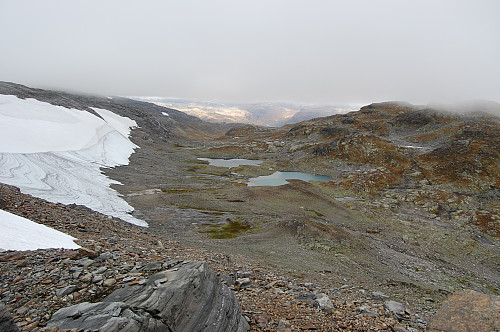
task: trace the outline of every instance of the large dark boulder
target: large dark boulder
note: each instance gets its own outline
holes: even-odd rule
[[[61,309],[54,314],[48,323],[48,327],[58,327],[62,329],[98,329],[111,332],[120,331],[247,331],[249,326],[242,314],[238,303],[234,295],[228,287],[220,282],[215,272],[204,262],[182,261],[169,264],[168,269],[151,276],[143,283],[125,286],[110,294],[102,303],[83,303]]]
[[[6,306],[1,301],[0,304],[0,331],[5,332],[15,332],[20,331],[14,322],[12,317]]]

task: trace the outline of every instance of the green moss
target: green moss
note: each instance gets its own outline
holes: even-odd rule
[[[210,227],[218,227],[212,229],[201,231],[201,233],[205,233],[210,234],[209,237],[213,239],[226,239],[233,238],[251,229],[251,225],[237,221],[233,221],[228,218],[228,224],[221,227],[218,225],[210,225]]]
[[[494,287],[490,285],[486,285],[485,288],[486,288],[492,292],[492,293],[496,295],[500,295],[500,294],[499,290]]]
[[[307,209],[306,211],[313,212],[315,214],[317,215],[315,216],[321,217],[325,216],[324,215],[316,211],[311,209]]]

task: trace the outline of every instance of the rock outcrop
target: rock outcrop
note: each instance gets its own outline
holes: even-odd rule
[[[443,306],[434,316],[428,324],[428,331],[496,331],[500,330],[500,296],[487,295],[473,290],[465,290],[454,294],[444,302]]]
[[[0,303],[0,331],[7,332],[15,332],[19,331],[19,330],[14,322],[12,317],[6,306],[1,301]]]
[[[214,271],[210,269],[206,263],[193,261],[179,261],[166,264],[167,270],[157,273],[142,281],[132,282],[109,295],[102,303],[82,303],[61,309],[54,314],[48,323],[48,327],[58,327],[62,329],[99,329],[105,331],[237,331],[246,331],[250,328],[242,314],[238,303],[234,295],[228,287],[221,283]]]

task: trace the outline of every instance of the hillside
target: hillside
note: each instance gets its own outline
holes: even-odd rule
[[[207,261],[234,290],[253,331],[346,330],[422,330],[447,296],[468,287],[489,295],[500,293],[500,119],[485,113],[461,114],[403,103],[385,103],[368,105],[355,112],[313,119],[279,128],[208,123],[172,109],[123,98],[88,96],[34,89],[10,83],[0,83],[0,94],[16,96],[99,115],[97,109],[104,109],[136,122],[128,138],[136,147],[127,164],[100,167],[100,171],[117,183],[110,185],[132,209],[128,214],[147,223],[149,228],[141,228],[76,204],[62,205],[26,195],[9,186],[1,185],[0,208],[65,232],[75,238],[84,251],[55,249],[0,254],[2,283],[1,300],[13,307],[16,322],[27,330],[41,330],[53,311],[67,304],[99,300],[128,280],[148,277],[165,261],[175,259],[195,259]],[[249,179],[277,171],[298,171],[329,176],[331,180],[323,182],[294,180],[283,186],[247,186]],[[231,168],[213,166],[201,158],[244,158],[262,161],[260,165],[242,165]],[[244,289],[235,284],[236,278],[249,278],[250,286]],[[76,284],[72,292],[57,297],[55,291]],[[86,253],[86,249],[109,258],[100,261]],[[393,301],[405,307],[398,311],[388,303]],[[88,258],[94,260],[93,265],[78,265]]]

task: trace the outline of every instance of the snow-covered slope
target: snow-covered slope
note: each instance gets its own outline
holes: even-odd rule
[[[81,247],[73,242],[75,238],[61,232],[16,215],[10,213],[0,209],[0,249],[9,250],[30,250],[54,248],[76,249]]]
[[[21,191],[53,202],[81,204],[101,213],[120,218],[128,222],[147,227],[145,222],[129,215],[133,208],[108,186],[115,182],[101,173],[100,168],[128,164],[130,156],[137,147],[128,138],[130,128],[136,126],[135,121],[115,114],[105,109],[92,108],[98,115],[89,112],[57,106],[33,99],[21,99],[14,96],[0,95],[0,182],[20,187]]]

